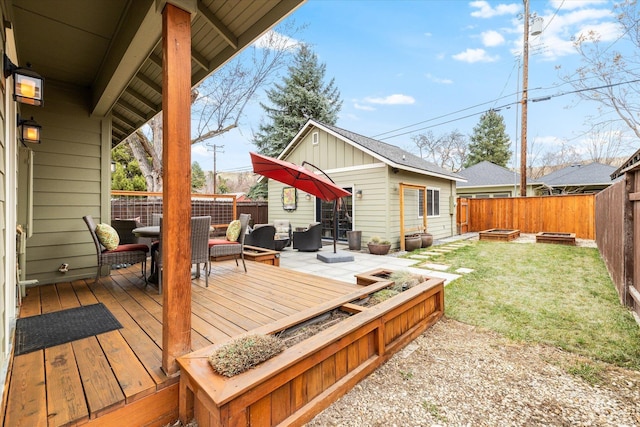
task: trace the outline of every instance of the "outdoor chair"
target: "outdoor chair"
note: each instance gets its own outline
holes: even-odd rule
[[[273,250],[275,250],[275,236],[276,228],[271,224],[257,224],[245,237],[245,243],[246,245],[258,247]]]
[[[196,264],[196,278],[200,278],[200,264],[204,264],[205,274],[205,283],[208,288],[209,259],[208,240],[211,222],[211,216],[191,217],[191,264]],[[162,216],[159,221],[160,228],[159,245],[156,254],[156,259],[155,263],[157,271],[158,283],[158,293],[162,294]]]
[[[141,244],[117,244],[111,249],[107,249],[98,236],[97,229],[98,227],[91,215],[87,215],[82,217],[90,232],[95,245],[97,257],[97,266],[96,283],[99,279],[101,270],[103,266],[109,266],[109,269],[113,265],[142,263],[142,273],[145,283],[147,283],[146,274],[146,262],[149,249],[147,245]],[[112,238],[118,237],[117,232],[114,229],[110,236]],[[103,237],[103,241],[107,242]],[[115,232],[116,236],[112,235]],[[107,229],[112,227],[105,227]],[[106,243],[110,246],[112,244]]]
[[[132,231],[136,228],[143,226],[137,219],[112,219],[111,225],[117,232],[119,236],[120,240],[120,244],[135,244],[140,243],[138,237],[135,236]]]
[[[300,251],[316,251],[322,248],[322,238],[321,231],[322,233],[321,223],[312,223],[305,231],[293,231],[293,249],[297,249]]]
[[[250,218],[250,214],[240,214],[239,218],[240,226],[239,234],[237,240],[221,239],[209,239],[209,253],[210,259],[214,258],[230,256],[234,256],[237,266],[239,266],[238,261],[238,255],[242,259],[243,267],[246,274],[247,270],[244,255],[244,251],[246,232]],[[209,267],[209,272],[212,270]]]

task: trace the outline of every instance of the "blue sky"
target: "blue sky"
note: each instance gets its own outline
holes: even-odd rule
[[[522,85],[521,55],[523,40],[523,1],[401,0],[309,0],[288,18],[307,27],[297,35],[298,40],[310,44],[320,61],[326,65],[326,82],[333,77],[344,101],[337,126],[417,152],[410,136],[430,130],[437,135],[456,130],[469,136],[483,111],[500,108],[515,152],[514,140],[520,141],[520,112],[516,105]],[[571,39],[586,31],[595,30],[600,34],[604,45],[622,49],[611,1],[555,0],[530,0],[530,13],[543,18],[543,34],[530,38],[529,73],[529,98],[553,96],[547,101],[528,104],[528,142],[540,156],[547,151],[557,151],[564,140],[579,150],[584,149],[588,117],[598,115],[597,104],[578,100],[575,95],[558,96],[573,88],[560,80],[562,75],[571,75],[580,64]],[[249,151],[256,150],[250,140],[264,115],[256,100],[248,108],[239,128],[209,142],[225,146],[217,156],[217,171],[250,170]],[[198,161],[204,170],[212,170],[213,154],[200,144],[192,148],[192,161]],[[265,100],[262,92],[259,100]]]

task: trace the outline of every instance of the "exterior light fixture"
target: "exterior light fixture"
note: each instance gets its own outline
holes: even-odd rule
[[[362,197],[362,190],[357,190],[356,193],[356,198],[361,199]]]
[[[18,116],[17,124],[20,131],[20,135],[19,139],[24,143],[41,144],[40,136],[41,126],[37,122],[33,120],[33,116],[29,119],[22,119]]]
[[[310,199],[311,201],[311,196],[310,194],[306,194],[305,197],[305,199],[309,201]]]
[[[30,69],[30,64],[26,67],[21,67],[14,65],[5,53],[4,58],[4,77],[13,76],[14,88],[13,95],[15,101],[26,104],[37,106],[43,106],[43,91],[44,79],[37,73]]]
[[[116,162],[112,160],[110,164],[110,168],[112,174],[113,173],[116,171]]]

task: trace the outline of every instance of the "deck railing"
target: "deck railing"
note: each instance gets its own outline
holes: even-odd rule
[[[147,192],[112,190],[111,195],[111,217],[123,219],[136,218],[143,224],[150,225],[153,213],[162,213],[163,207],[163,193],[155,192]],[[199,194],[191,193],[191,216],[211,216],[213,227],[225,227],[232,221],[237,218],[237,196],[224,194]]]

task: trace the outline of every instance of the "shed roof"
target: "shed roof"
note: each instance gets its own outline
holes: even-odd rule
[[[334,135],[348,144],[353,145],[385,163],[390,167],[446,179],[464,182],[465,178],[458,174],[438,166],[396,146],[355,133],[335,126],[329,125],[310,119],[307,122],[281,154],[279,158],[284,159],[289,153],[312,128],[315,127]]]
[[[567,186],[596,185],[608,185],[612,183],[611,175],[617,168],[596,162],[585,165],[578,164],[565,167],[542,177],[538,181],[552,187]]]

